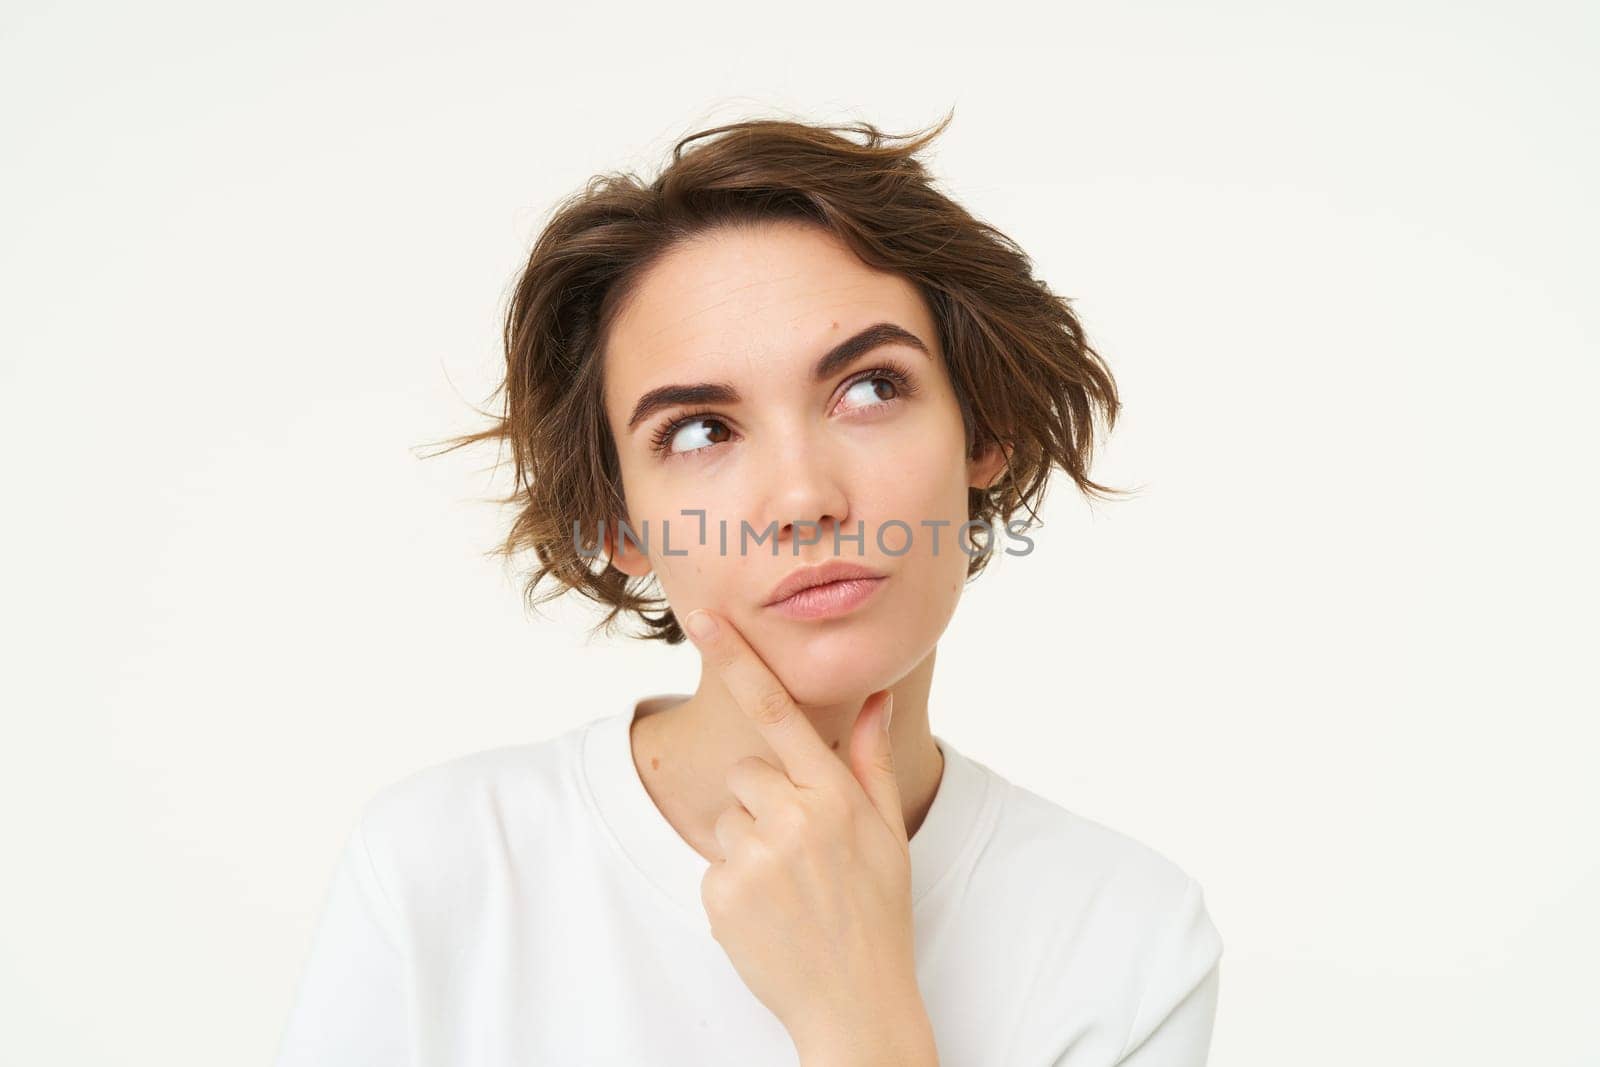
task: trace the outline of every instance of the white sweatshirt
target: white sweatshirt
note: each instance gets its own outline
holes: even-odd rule
[[[750,1067],[799,1063],[781,1022],[747,989],[708,927],[699,888],[709,864],[678,834],[649,797],[633,761],[628,730],[638,704],[543,741],[485,750],[428,767],[382,788],[366,803],[340,857],[277,1058],[277,1067],[491,1067],[592,1064]],[[1218,996],[1221,943],[1196,881],[1157,851],[1013,784],[934,734],[946,762],[936,797],[910,842],[917,976],[943,1067],[1198,1067],[1206,1062]]]

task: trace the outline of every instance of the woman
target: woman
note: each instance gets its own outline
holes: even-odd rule
[[[966,584],[997,551],[1026,554],[1013,513],[1033,506],[1057,466],[1085,493],[1113,493],[1087,476],[1096,415],[1115,423],[1116,387],[1067,304],[1034,279],[1020,250],[935,190],[914,154],[945,129],[949,117],[925,134],[895,143],[867,124],[861,145],[828,128],[764,120],[704,131],[680,142],[657,180],[608,175],[562,205],[536,242],[506,318],[505,414],[492,428],[457,441],[505,440],[514,450],[519,512],[503,551],[539,554],[527,593],[575,591],[645,624],[649,638],[696,644],[702,671],[694,694],[652,696],[546,741],[489,750],[427,768],[383,789],[368,803],[343,855],[278,1061],[279,1065],[727,1064],[1196,1065],[1205,1063],[1218,993],[1220,941],[1194,879],[1153,850],[1013,784],[931,732],[927,706],[937,644]]]

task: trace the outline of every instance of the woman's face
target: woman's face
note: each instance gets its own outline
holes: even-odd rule
[[[633,576],[653,571],[678,618],[701,606],[731,620],[801,704],[822,705],[853,699],[903,678],[934,649],[963,591],[969,558],[956,538],[967,516],[967,488],[989,485],[1004,464],[999,449],[969,461],[958,403],[944,368],[933,318],[911,282],[868,267],[828,232],[802,223],[777,222],[750,229],[722,228],[677,246],[649,270],[613,324],[605,349],[605,408],[619,456],[628,522],[649,552],[607,536],[611,562]],[[832,560],[863,565],[882,575],[863,602],[839,615],[804,618],[770,605],[774,587],[793,571]],[[836,347],[874,326],[886,342],[857,344],[817,369]],[[656,394],[669,385],[701,389],[702,400]]]

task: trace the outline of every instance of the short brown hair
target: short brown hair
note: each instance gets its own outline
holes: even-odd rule
[[[626,515],[617,454],[602,401],[603,352],[609,324],[645,271],[679,242],[717,228],[780,219],[807,221],[836,234],[866,265],[899,274],[914,284],[929,306],[964,422],[969,456],[992,442],[1011,446],[1005,475],[987,489],[969,488],[969,518],[1004,523],[1023,507],[1035,523],[1052,466],[1059,466],[1088,497],[1122,494],[1088,478],[1097,415],[1109,432],[1120,409],[1114,380],[1068,304],[1033,276],[1031,261],[1014,242],[939,192],[915,155],[948,127],[953,111],[923,133],[893,137],[864,122],[830,127],[776,119],[753,120],[701,130],[677,141],[669,164],[649,183],[629,173],[601,173],[555,207],[516,283],[504,322],[505,378],[493,395],[504,395],[502,412],[488,429],[448,440],[444,452],[486,439],[510,444],[517,486],[502,502],[518,509],[506,539],[490,553],[509,559],[531,547],[540,561],[523,588],[530,608],[572,590],[610,610],[595,628],[609,628],[620,613],[636,613],[649,628],[637,636],[677,643],[685,638],[665,598],[649,592],[654,575],[636,579],[580,553],[575,531],[614,525]],[[992,552],[971,558],[968,580],[983,569]]]

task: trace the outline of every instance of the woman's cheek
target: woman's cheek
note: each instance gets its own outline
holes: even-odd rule
[[[702,606],[725,611],[728,604],[737,602],[736,598],[729,596],[729,561],[716,558],[715,542],[703,547],[692,543],[683,546],[686,554],[678,556],[679,548],[675,542],[671,554],[659,557],[657,566],[660,583],[670,601],[694,607]]]

